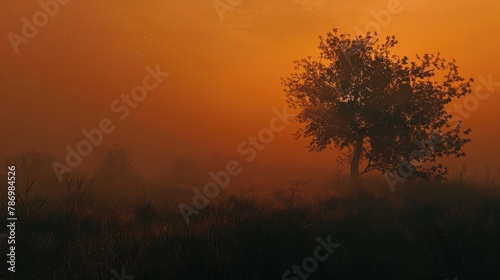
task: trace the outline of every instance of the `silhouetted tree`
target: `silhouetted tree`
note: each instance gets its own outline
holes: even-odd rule
[[[53,175],[54,173],[51,167],[51,163],[55,160],[55,157],[49,153],[41,152],[34,150],[30,150],[21,153],[17,153],[14,155],[5,159],[2,170],[8,170],[7,166],[13,165],[16,166],[16,173],[17,181],[24,184],[26,180],[45,180],[56,179]]]
[[[413,168],[412,175],[425,179],[444,179],[448,169],[441,165],[402,166],[403,161],[435,162],[437,158],[452,155],[457,157],[466,156],[461,147],[471,140],[465,136],[470,134],[470,129],[461,129],[461,122],[452,127],[447,121],[451,118],[445,107],[452,99],[461,97],[471,93],[471,85],[472,79],[466,80],[460,76],[454,60],[450,61],[441,58],[440,54],[416,56],[416,61],[409,61],[408,57],[391,54],[391,50],[398,42],[394,36],[385,38],[385,42],[379,43],[377,34],[368,33],[364,36],[351,36],[347,34],[339,34],[335,28],[326,38],[320,37],[320,51],[319,60],[314,60],[310,57],[295,62],[295,68],[297,72],[282,80],[290,107],[299,110],[295,120],[306,125],[297,131],[296,137],[312,137],[309,147],[310,151],[321,151],[331,145],[343,151],[350,162],[351,179],[354,184],[358,183],[359,175],[374,170],[385,172],[399,172]],[[366,163],[366,168],[360,172],[360,162]],[[426,148],[422,143],[428,143]]]
[[[120,185],[135,184],[140,181],[140,174],[132,165],[127,153],[124,148],[119,147],[115,147],[108,150],[106,158],[102,162],[98,173],[100,181],[106,184],[115,185]]]

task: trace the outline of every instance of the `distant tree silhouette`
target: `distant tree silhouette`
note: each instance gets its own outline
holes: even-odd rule
[[[139,183],[140,179],[140,174],[132,165],[127,153],[125,149],[120,147],[115,147],[108,150],[106,158],[102,162],[98,173],[100,181],[104,183],[112,186],[117,185],[123,185],[134,184]]]
[[[16,173],[17,181],[25,185],[26,180],[46,180],[55,179],[53,176],[53,171],[51,167],[51,163],[55,160],[55,156],[45,152],[41,152],[34,150],[30,150],[21,153],[17,153],[14,155],[5,159],[2,170],[8,170],[7,166],[13,165],[16,166]]]
[[[359,175],[374,170],[385,172],[400,173],[404,170],[413,169],[412,175],[425,179],[445,179],[447,167],[434,164],[437,158],[452,155],[457,157],[466,156],[461,147],[469,141],[470,129],[462,129],[460,122],[452,127],[447,121],[452,118],[445,107],[452,99],[462,97],[471,93],[472,79],[466,80],[460,76],[454,60],[450,61],[441,58],[440,54],[416,56],[416,61],[409,61],[408,57],[391,54],[391,50],[398,42],[394,36],[387,38],[380,44],[377,34],[368,33],[364,36],[351,36],[347,34],[339,34],[335,28],[326,38],[320,37],[320,51],[319,60],[314,60],[310,57],[295,62],[295,72],[282,80],[290,107],[299,110],[295,120],[306,125],[297,131],[296,137],[312,137],[309,147],[310,151],[321,151],[331,145],[343,151],[346,159],[350,161],[351,180],[353,184],[359,184]],[[432,164],[401,166],[406,162],[431,162]],[[360,173],[360,163],[365,163],[366,167]],[[426,147],[421,143],[428,143]]]

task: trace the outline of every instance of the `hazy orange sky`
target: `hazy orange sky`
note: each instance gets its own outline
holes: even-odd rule
[[[357,29],[365,30],[366,24],[375,20],[372,11],[386,10],[391,0],[364,1],[288,0],[244,0],[220,19],[212,1],[176,1],[160,0],[138,1],[81,1],[71,0],[59,10],[37,34],[15,52],[8,38],[10,32],[22,35],[23,17],[32,20],[34,14],[41,9],[37,1],[3,1],[0,13],[0,55],[0,107],[0,159],[28,149],[50,152],[63,161],[66,145],[75,146],[83,138],[81,130],[96,128],[102,118],[117,118],[110,108],[112,101],[141,83],[147,66],[159,66],[171,75],[124,120],[116,122],[116,130],[108,135],[83,166],[90,167],[92,162],[102,159],[105,148],[116,144],[129,146],[134,164],[148,174],[158,169],[165,157],[171,154],[205,160],[214,154],[237,155],[238,144],[268,125],[273,108],[283,109],[285,96],[279,79],[293,72],[293,60],[317,55],[318,36],[337,28],[342,33],[356,33]],[[460,1],[400,0],[400,10],[381,30],[382,35],[396,35],[400,43],[395,51],[413,59],[415,54],[440,51],[444,57],[456,59],[463,76],[475,78],[492,76],[493,81],[500,81],[500,41],[496,33],[500,26],[500,2],[495,0],[475,1]],[[335,152],[309,153],[305,147],[307,140],[295,141],[292,135],[297,126],[291,125],[259,154],[255,164],[283,163],[293,176],[327,175],[334,165]],[[496,91],[465,119],[465,125],[473,128],[472,143],[466,146],[467,162],[477,165],[485,160],[490,166],[499,166],[498,108],[500,104]]]

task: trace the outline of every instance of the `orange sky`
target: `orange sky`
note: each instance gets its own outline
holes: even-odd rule
[[[75,146],[83,137],[80,130],[96,128],[102,118],[117,118],[110,108],[112,101],[141,83],[147,66],[159,65],[171,75],[134,110],[128,118],[116,123],[116,130],[105,137],[104,141],[86,161],[86,166],[102,157],[106,147],[116,144],[130,146],[132,159],[143,170],[155,170],[161,164],[163,156],[170,153],[202,160],[214,154],[237,155],[238,144],[268,125],[273,108],[283,108],[284,96],[280,79],[293,71],[293,60],[317,54],[318,37],[336,27],[343,33],[355,33],[357,29],[365,30],[365,24],[375,20],[372,11],[386,10],[392,0],[362,1],[292,0],[244,0],[220,20],[212,1],[169,1],[165,0],[135,1],[72,1],[60,8],[27,44],[21,44],[16,54],[7,36],[10,32],[21,34],[23,16],[31,20],[40,7],[36,1],[5,1],[0,12],[0,32],[3,36],[0,42],[0,120],[0,159],[28,149],[50,152],[62,160],[66,145]],[[381,35],[396,35],[400,43],[395,52],[413,58],[414,54],[440,51],[444,57],[456,59],[464,77],[492,76],[494,81],[500,81],[500,42],[495,33],[500,28],[500,2],[493,0],[480,1],[458,1],[400,0],[400,11],[381,27]],[[291,125],[259,154],[257,164],[286,163],[291,174],[302,176],[327,174],[334,164],[334,152],[308,153],[305,147],[307,141],[297,141],[291,136],[297,126]],[[500,100],[494,91],[464,122],[473,129],[473,141],[466,149],[469,164],[477,164],[485,161],[492,166],[499,166],[499,136],[496,132]]]

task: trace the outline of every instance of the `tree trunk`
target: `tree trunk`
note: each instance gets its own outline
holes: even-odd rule
[[[350,177],[352,186],[356,187],[359,186],[359,165],[361,157],[362,150],[364,137],[363,136],[359,136],[357,141],[355,145],[355,148],[352,160],[351,159]]]

